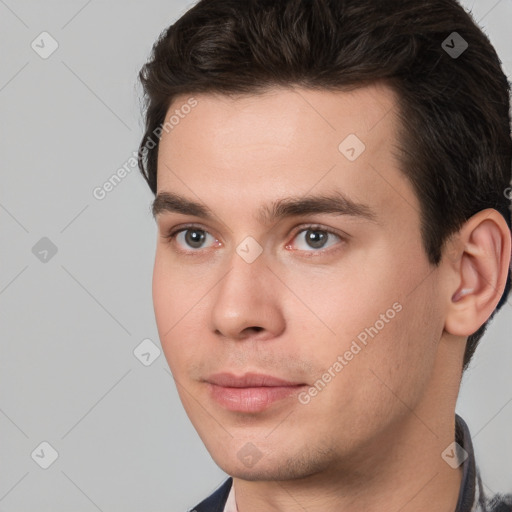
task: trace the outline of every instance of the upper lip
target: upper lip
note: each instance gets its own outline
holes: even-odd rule
[[[239,376],[228,373],[218,373],[212,375],[205,379],[209,383],[224,387],[236,387],[240,388],[247,387],[274,387],[293,386],[304,385],[304,382],[297,382],[289,381],[272,376],[263,374],[249,373]]]

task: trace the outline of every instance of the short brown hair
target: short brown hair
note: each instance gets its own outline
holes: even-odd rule
[[[148,146],[156,129],[163,124],[170,104],[177,95],[194,93],[255,94],[273,86],[289,86],[342,91],[379,81],[388,83],[399,96],[400,135],[400,169],[412,184],[421,204],[421,235],[431,265],[439,265],[446,240],[461,228],[464,222],[480,210],[494,207],[511,224],[508,191],[511,183],[512,141],[510,135],[510,84],[501,68],[501,62],[489,39],[456,0],[229,0],[201,0],[161,34],[153,47],[151,57],[139,73],[145,96],[145,132],[139,148],[139,168],[152,191],[156,195],[158,143]],[[465,370],[489,321],[506,301],[511,285],[510,271],[504,292],[490,319],[468,338],[463,364]],[[459,56],[446,50],[455,46],[455,42],[469,45]]]

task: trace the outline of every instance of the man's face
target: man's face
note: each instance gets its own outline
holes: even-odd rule
[[[420,237],[419,202],[408,180],[399,172],[396,151],[396,100],[391,91],[381,85],[345,92],[274,89],[263,95],[232,98],[216,95],[195,95],[195,108],[183,108],[189,97],[176,98],[165,119],[178,110],[183,114],[172,130],[162,135],[158,159],[158,194],[166,192],[179,195],[212,211],[210,218],[164,209],[156,216],[159,228],[153,279],[153,299],[160,340],[186,412],[214,460],[227,474],[246,479],[288,479],[373,460],[392,448],[398,430],[411,416],[411,410],[427,400],[438,345],[443,329],[443,312],[439,306],[439,272],[429,265]],[[298,200],[341,194],[360,207],[338,212],[287,211],[285,216],[269,217],[272,204],[292,197]],[[216,375],[225,373],[235,377],[261,373],[296,385],[264,387],[276,383],[267,379],[228,385],[213,385]],[[172,241],[165,238],[170,232],[184,228]],[[265,219],[260,214],[263,206],[268,209]]]

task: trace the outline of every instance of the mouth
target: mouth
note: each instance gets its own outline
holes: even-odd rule
[[[213,374],[205,380],[207,384],[211,398],[217,403],[230,411],[239,412],[254,413],[263,411],[275,403],[297,395],[300,390],[306,387],[307,383],[290,381],[263,374],[249,373],[239,376],[227,373]]]

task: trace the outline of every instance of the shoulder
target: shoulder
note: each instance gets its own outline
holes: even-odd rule
[[[501,494],[497,494],[487,500],[486,512],[512,512],[512,494],[507,494],[505,495]]]
[[[193,508],[190,512],[223,512],[226,503],[232,484],[232,477],[229,477],[220,487],[209,496]]]

